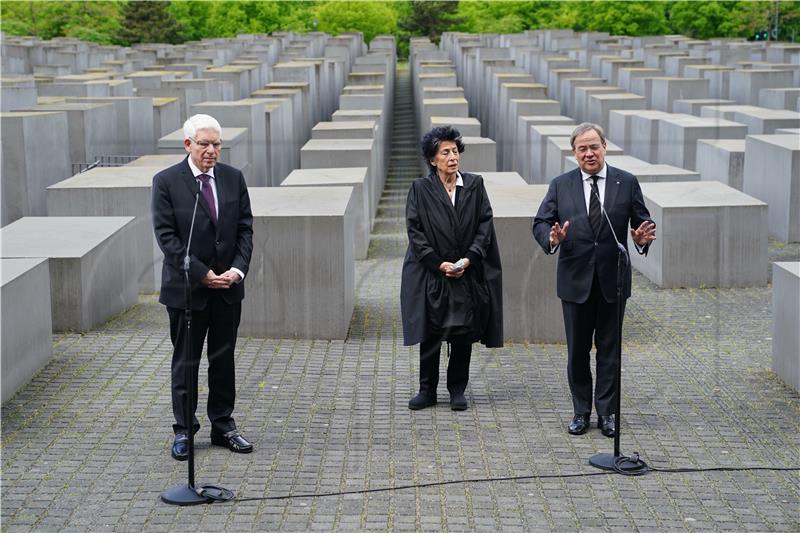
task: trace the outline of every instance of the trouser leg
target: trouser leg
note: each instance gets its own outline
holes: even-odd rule
[[[427,394],[432,397],[435,397],[438,385],[439,377],[439,369],[441,345],[441,341],[437,339],[428,339],[420,343],[420,374],[419,378],[420,386],[420,391]]]
[[[615,409],[616,388],[615,383],[618,345],[619,341],[618,335],[619,323],[617,319],[617,302],[606,302],[602,295],[598,299],[595,327],[596,367],[595,404],[598,415],[609,415],[614,413]],[[623,300],[621,313],[623,318],[625,303]]]
[[[593,385],[590,361],[593,331],[595,323],[596,299],[599,293],[599,287],[593,287],[592,292],[586,302],[580,304],[571,302],[562,301],[568,353],[567,368],[568,380],[575,414],[590,414],[592,409],[592,393]]]
[[[209,304],[211,317],[208,335],[208,379],[209,389],[207,409],[208,416],[211,422],[213,431],[223,434],[236,428],[232,415],[235,402],[235,373],[234,356],[237,333],[241,314],[241,303],[231,304],[226,303],[220,295],[214,295],[210,300]]]
[[[469,369],[471,357],[472,343],[468,342],[457,342],[451,342],[451,351],[448,363],[447,376],[447,384],[448,390],[451,394],[458,393],[463,393],[466,389],[469,377]]]
[[[171,380],[172,404],[175,421],[173,428],[174,432],[186,432],[186,400],[188,392],[191,388],[193,401],[191,407],[193,432],[198,431],[200,424],[195,415],[197,404],[197,382],[200,359],[208,326],[208,310],[192,310],[191,337],[191,351],[188,361],[186,353],[189,342],[186,332],[186,323],[185,310],[167,307],[170,323],[170,334],[173,345],[173,353],[171,369]],[[187,364],[189,368],[189,383],[186,379]]]

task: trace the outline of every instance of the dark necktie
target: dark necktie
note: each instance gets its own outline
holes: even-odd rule
[[[211,215],[212,222],[216,225],[217,221],[217,215],[213,193],[210,182],[211,176],[205,174],[201,174],[197,176],[201,183],[201,194],[206,203]]]
[[[601,207],[599,199],[599,191],[597,183],[599,177],[595,176],[591,176],[592,182],[590,186],[591,190],[589,206],[589,217],[590,223],[594,231],[595,235],[599,234],[601,226],[601,220],[602,216],[601,211]]]

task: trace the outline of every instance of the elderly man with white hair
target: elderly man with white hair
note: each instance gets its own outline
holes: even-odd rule
[[[244,279],[248,270],[252,249],[252,215],[247,187],[241,171],[218,161],[222,142],[220,124],[212,116],[199,114],[191,117],[184,123],[184,143],[188,156],[181,162],[158,173],[153,179],[152,196],[153,225],[158,244],[163,253],[162,283],[159,301],[167,307],[173,351],[172,366],[172,403],[175,420],[172,456],[178,460],[187,460],[189,451],[189,430],[194,435],[201,427],[195,415],[197,404],[196,382],[203,345],[207,337],[208,375],[208,396],[207,411],[211,424],[211,443],[238,453],[250,453],[254,448],[238,431],[232,415],[235,399],[234,351],[244,295]],[[184,261],[188,254],[189,295],[186,291]],[[190,339],[187,334],[186,320],[191,319]],[[193,399],[187,413],[187,396]]]

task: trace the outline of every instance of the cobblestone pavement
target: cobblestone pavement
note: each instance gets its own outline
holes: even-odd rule
[[[369,257],[357,265],[357,304],[347,341],[240,338],[237,353],[237,423],[256,448],[249,456],[209,447],[207,420],[197,439],[197,482],[218,483],[234,490],[241,501],[187,508],[164,505],[158,497],[163,489],[186,481],[186,464],[171,460],[170,352],[166,313],[153,297],[142,297],[137,306],[91,333],[55,335],[53,361],[2,408],[2,531],[488,531],[787,531],[800,531],[800,474],[771,471],[652,473],[637,478],[599,472],[586,463],[593,453],[614,449],[596,428],[577,438],[564,431],[571,416],[564,345],[510,344],[499,350],[477,349],[472,363],[468,411],[452,412],[446,402],[418,413],[406,409],[417,385],[418,351],[402,345],[398,303],[400,266],[406,243],[402,221],[405,193],[418,168],[407,70],[400,70],[391,176],[375,224]],[[771,372],[771,287],[743,289],[660,290],[637,274],[625,322],[622,452],[639,451],[651,465],[663,468],[696,467],[800,466],[800,399]],[[784,260],[800,256],[800,248],[771,243],[771,254]],[[385,488],[394,489],[366,494],[322,494]],[[201,380],[200,406],[208,391]],[[518,480],[486,479],[525,476]],[[439,399],[447,400],[443,383]]]

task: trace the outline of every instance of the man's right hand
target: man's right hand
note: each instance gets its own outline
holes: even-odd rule
[[[213,289],[225,289],[229,288],[232,282],[230,278],[223,276],[219,276],[214,273],[213,270],[209,270],[205,277],[201,281],[202,284],[207,287]]]
[[[557,222],[551,227],[551,231],[549,236],[549,240],[551,247],[555,247],[559,245],[566,237],[568,228],[570,223],[568,221],[562,226]]]

